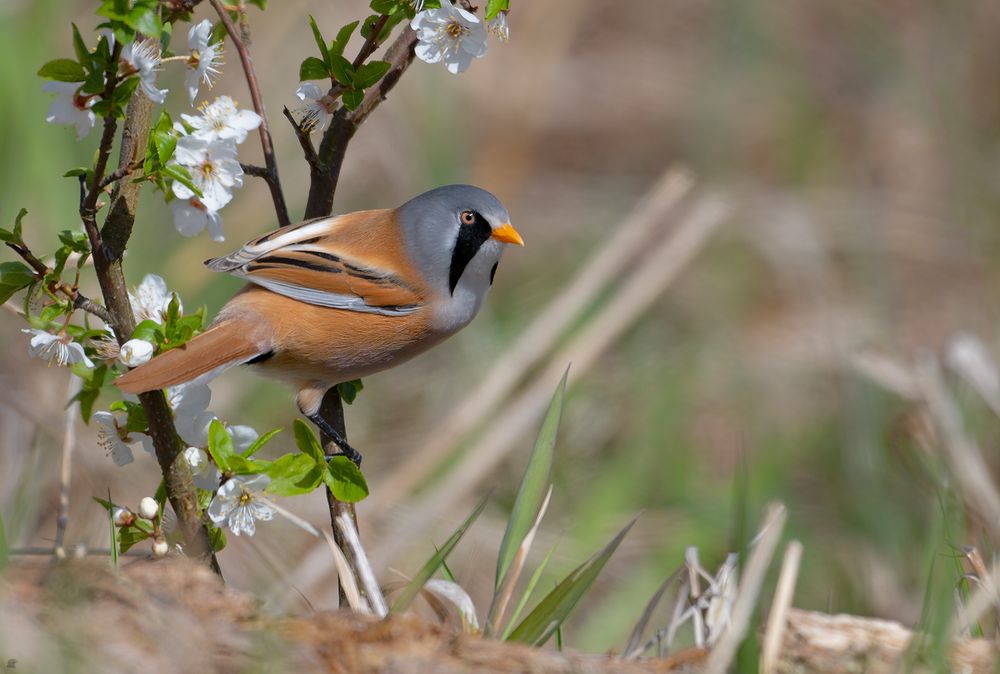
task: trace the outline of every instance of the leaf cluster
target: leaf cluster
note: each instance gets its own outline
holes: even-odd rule
[[[309,21],[313,36],[321,57],[308,57],[301,63],[299,74],[300,81],[323,79],[328,78],[343,89],[341,96],[345,107],[352,109],[357,108],[363,99],[365,89],[377,83],[388,70],[390,66],[387,62],[376,60],[361,64],[357,68],[342,54],[351,37],[361,22],[356,20],[344,26],[339,30],[335,39],[328,44],[322,34],[314,18],[311,15]],[[362,28],[361,35],[367,38],[373,29],[374,22],[370,23],[368,18]],[[391,28],[387,22],[383,30],[386,36]]]

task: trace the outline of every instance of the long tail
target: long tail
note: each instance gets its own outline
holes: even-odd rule
[[[192,339],[181,347],[164,352],[147,363],[132,370],[115,380],[115,385],[124,392],[135,394],[185,383],[218,369],[246,362],[266,352],[267,348],[250,338],[248,327],[238,320],[228,320],[220,323]]]

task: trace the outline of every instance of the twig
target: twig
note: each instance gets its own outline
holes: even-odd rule
[[[287,106],[283,106],[283,113],[290,123],[293,129],[304,154],[305,159],[311,168],[317,166],[318,162],[318,157],[309,133],[304,130],[295,119]]]
[[[364,62],[379,46],[378,37],[384,28],[390,17],[386,14],[382,14],[372,27],[368,37],[356,57],[352,63],[352,67],[355,69],[359,68]]]
[[[93,181],[80,207],[79,213],[91,244],[92,254],[95,259],[104,255],[101,235],[96,224],[96,210],[97,200],[102,190],[102,183],[112,149],[114,139],[117,129],[117,118],[109,113],[104,120],[103,130],[94,169]],[[103,100],[111,101],[118,83],[117,66],[123,45],[116,41],[111,56],[109,70],[106,74],[107,82],[102,96]]]
[[[73,401],[67,407],[65,413],[66,417],[62,448],[62,454],[60,474],[60,491],[53,552],[57,557],[64,551],[63,545],[69,516],[70,494],[73,455],[76,444],[76,423],[79,412],[79,401],[74,399],[82,386],[82,380],[74,374],[70,373],[67,395],[68,399]]]
[[[797,580],[803,547],[799,541],[793,541],[788,544],[783,558],[782,565],[763,640],[761,659],[761,674],[776,674],[778,659],[787,624],[788,614]]]
[[[240,162],[240,165],[244,173],[250,175],[267,179],[269,174],[266,168],[251,164]]]
[[[330,126],[326,131],[321,142],[316,163],[311,166],[310,190],[305,213],[306,219],[328,215],[332,212],[333,200],[347,147],[359,127],[391,90],[414,58],[414,48],[417,42],[416,33],[407,25],[403,31],[389,47],[382,59],[390,64],[390,68],[378,83],[367,90],[360,106],[354,112],[342,107],[335,112]]]
[[[727,630],[710,653],[703,670],[705,674],[724,674],[735,656],[738,648],[749,628],[751,617],[768,569],[781,535],[786,518],[786,509],[780,504],[772,504],[768,509],[763,527],[763,532],[748,559],[741,575],[739,594],[733,606],[731,621]]]
[[[26,547],[22,548],[12,548],[9,552],[10,557],[21,556],[50,556],[54,555],[59,556],[57,548],[39,547]],[[86,556],[110,556],[112,552],[110,548],[89,548],[81,544],[77,548]],[[119,552],[120,555],[139,557],[149,557],[150,554],[134,548],[123,553]]]
[[[107,324],[111,324],[111,317],[106,308],[98,304],[84,295],[74,286],[62,282],[50,284],[49,290],[54,293],[58,291],[73,301],[75,307],[83,310],[99,318]],[[51,272],[51,268],[39,259],[24,245],[11,242],[7,242],[7,246],[13,250],[26,262],[30,265],[40,281]]]
[[[99,189],[103,189],[129,175],[142,166],[142,161],[134,162],[124,167],[117,169],[106,177],[101,183]]]
[[[352,557],[351,566],[364,586],[366,595],[375,615],[380,618],[384,618],[388,613],[388,608],[357,531],[355,521],[348,513],[342,513],[337,517],[336,526],[340,529]]]
[[[267,170],[265,178],[269,186],[279,224],[283,226],[290,223],[287,207],[282,193],[275,154],[268,126],[267,118],[252,61],[246,44],[241,37],[220,0],[209,0],[222,22],[240,58],[250,93],[254,109],[261,119],[261,123],[258,129]]]

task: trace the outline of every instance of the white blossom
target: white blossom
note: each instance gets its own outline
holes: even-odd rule
[[[507,11],[501,11],[487,22],[487,29],[489,33],[503,42],[509,41],[509,29],[507,15]]]
[[[43,91],[49,93],[56,93],[57,97],[50,103],[45,119],[49,123],[64,125],[70,124],[75,125],[78,139],[85,137],[94,126],[96,122],[96,114],[90,109],[96,102],[96,97],[92,95],[86,95],[81,92],[79,83],[50,81],[43,84]]]
[[[131,339],[120,347],[119,357],[119,361],[124,365],[131,368],[137,367],[149,361],[152,357],[155,347],[151,342],[140,339]]]
[[[172,387],[166,389],[167,402],[173,413],[175,429],[182,440],[189,445],[199,445],[191,440],[200,437],[200,429],[208,424],[215,415],[206,409],[211,399],[211,389],[206,385],[191,382]],[[143,441],[143,448],[155,457],[155,449],[152,443],[152,439],[147,436]]]
[[[147,435],[140,433],[129,434],[120,426],[116,417],[112,412],[104,411],[93,412],[92,418],[97,424],[98,443],[118,466],[124,466],[134,461],[134,456],[131,445],[141,441],[145,445],[151,439]]]
[[[303,129],[310,133],[318,129],[325,130],[329,125],[336,106],[335,100],[317,84],[310,82],[301,84],[295,95],[306,104],[299,111],[302,115],[300,123]]]
[[[231,97],[227,96],[219,96],[210,104],[203,105],[199,108],[201,115],[195,115],[181,114],[182,119],[193,129],[192,135],[208,141],[223,140],[233,140],[238,144],[245,140],[249,132],[259,127],[261,123],[261,117],[251,110],[239,110]]]
[[[208,209],[196,196],[185,200],[177,199],[171,202],[172,211],[175,227],[180,234],[187,237],[194,236],[207,229],[210,237],[213,241],[220,242],[224,241],[224,235],[222,227],[222,218],[218,211]]]
[[[482,58],[487,52],[486,31],[479,19],[473,14],[459,7],[453,6],[449,0],[442,0],[440,9],[425,10],[417,13],[411,22],[411,28],[417,33],[418,43],[415,48],[415,56],[428,63],[444,62],[448,71],[455,74],[465,71],[469,66],[473,58]]]
[[[142,517],[148,520],[153,520],[157,515],[159,511],[159,505],[155,499],[149,496],[141,498],[139,505],[139,512]]]
[[[215,489],[218,485],[221,474],[217,468],[209,460],[207,452],[203,448],[191,446],[187,448],[182,454],[183,458],[191,469],[193,477],[193,481],[196,487],[210,491]]]
[[[175,152],[175,162],[188,169],[191,174],[193,184],[203,193],[200,197],[179,181],[175,180],[171,189],[181,203],[173,207],[175,226],[181,235],[192,236],[208,227],[213,240],[222,241],[221,219],[217,212],[232,199],[232,189],[242,186],[243,171],[237,158],[235,144],[229,141],[211,140],[188,134],[178,140]]]
[[[167,555],[169,551],[169,544],[164,539],[155,539],[152,545],[152,553],[154,557],[161,558]]]
[[[22,332],[32,335],[28,349],[30,356],[46,360],[50,365],[55,364],[59,366],[71,365],[77,362],[82,362],[89,368],[93,368],[94,364],[86,355],[82,346],[78,343],[73,341],[68,334],[56,335],[40,329],[22,329]]]
[[[113,522],[116,527],[121,527],[130,525],[134,520],[134,514],[126,508],[115,506],[112,510],[112,518]]]
[[[147,274],[135,291],[129,293],[130,304],[138,322],[149,320],[162,324],[174,294],[168,290],[167,285],[163,278],[154,274]]]
[[[270,477],[263,475],[237,475],[221,486],[208,507],[208,515],[215,524],[226,522],[231,531],[237,536],[243,533],[252,536],[255,532],[255,520],[268,521],[272,519],[275,511],[263,495],[264,491],[270,483]]]
[[[141,42],[137,41],[130,43],[123,48],[121,55],[122,60],[127,66],[122,73],[126,75],[138,74],[140,81],[140,86],[145,94],[152,102],[160,104],[164,102],[168,90],[156,88],[156,75],[162,60],[159,46],[154,40],[146,39]]]
[[[185,83],[192,106],[199,92],[199,85],[203,82],[211,88],[213,77],[221,72],[218,67],[222,65],[223,47],[221,42],[209,43],[212,31],[212,23],[206,19],[191,27],[188,33],[188,45],[190,53],[187,63],[187,71]]]

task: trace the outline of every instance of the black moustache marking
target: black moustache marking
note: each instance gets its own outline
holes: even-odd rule
[[[499,262],[496,262],[491,269],[489,280],[490,285],[494,284],[493,283],[498,266]]]
[[[467,225],[461,224],[451,260],[449,280],[449,290],[453,293],[465,269],[481,247],[491,236],[492,228],[478,212],[473,212],[475,222]]]
[[[261,354],[245,362],[246,365],[257,364],[267,360],[274,356],[275,352],[272,350]]]

